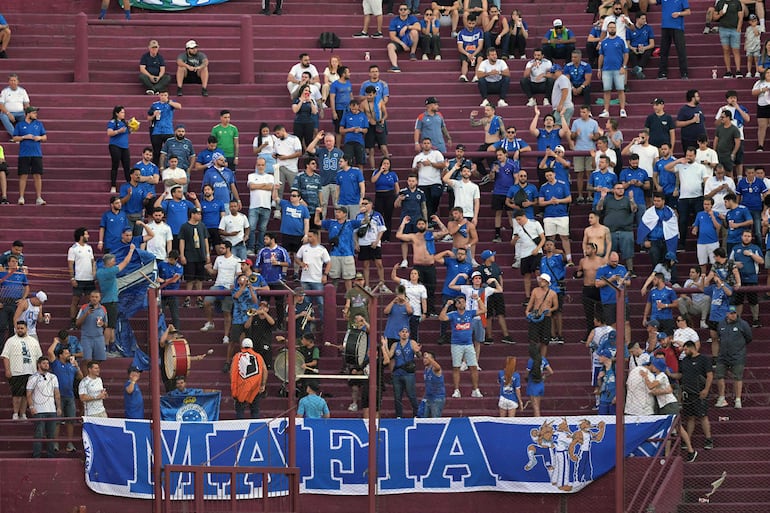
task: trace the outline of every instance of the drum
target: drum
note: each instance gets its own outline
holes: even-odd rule
[[[177,376],[185,376],[189,373],[191,363],[189,346],[187,341],[183,339],[167,341],[164,356],[164,365],[167,377],[169,380],[173,379]]]
[[[354,367],[361,368],[366,360],[368,345],[368,340],[367,333],[361,330],[351,328],[346,333],[343,344],[344,350],[344,358],[346,364]]]
[[[289,356],[286,348],[283,348],[276,356],[273,363],[273,369],[275,376],[279,378],[284,383],[288,381],[288,358]],[[304,357],[299,351],[295,351],[296,354],[295,359],[295,376],[303,374]],[[299,380],[298,376],[295,380]]]

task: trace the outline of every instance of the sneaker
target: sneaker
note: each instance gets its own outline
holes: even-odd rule
[[[701,320],[700,323],[700,328],[703,329],[708,329],[708,325],[706,321],[707,320]]]
[[[529,107],[535,107],[536,105],[536,100],[533,98],[531,98],[527,101],[526,106]]]
[[[665,74],[659,74],[657,78],[659,79],[657,80],[667,80],[667,75]]]
[[[408,267],[408,263],[407,259],[403,259],[400,264],[400,268],[406,268]]]
[[[480,365],[477,364],[476,369],[477,367],[477,371],[482,371],[482,367],[481,369]]]
[[[461,74],[458,79],[462,82],[468,82],[468,79],[466,75],[463,75]]]
[[[25,200],[24,197],[21,197],[19,198],[17,203],[20,205],[24,205],[25,204]]]
[[[709,34],[711,32],[711,28],[708,26],[704,26],[703,32],[701,33],[705,34]]]
[[[390,72],[396,73],[400,73],[401,71],[401,69],[397,66],[391,66],[389,69]]]
[[[452,31],[451,33],[451,37],[453,38],[457,38],[458,34],[458,32],[456,31]]]
[[[282,216],[282,214],[281,210],[277,208],[277,209],[274,210],[273,215],[274,219],[280,220]]]
[[[735,401],[734,405],[736,409],[741,409],[742,407],[742,401],[740,398],[736,398]]]
[[[475,83],[478,82],[478,77],[474,75],[474,76],[471,81],[471,82]]]
[[[630,270],[629,273],[629,278],[634,279],[636,279],[638,277],[636,273],[632,270]]]
[[[434,58],[435,61],[441,61],[442,59],[441,55],[436,55]]]
[[[202,88],[201,92],[201,96],[206,97],[208,97],[209,96],[207,88]]]
[[[468,370],[468,366],[466,362],[464,361],[462,362],[461,363],[460,368],[459,368],[461,372]]]
[[[412,61],[416,61],[417,59],[416,54],[414,53],[410,53],[409,60]]]
[[[763,146],[761,145],[757,145],[756,150],[754,151],[759,152],[763,152]]]
[[[12,418],[12,420],[19,420],[19,417],[18,413],[13,413]]]
[[[520,258],[516,258],[514,262],[511,265],[511,267],[516,269],[520,268],[521,259]]]
[[[548,106],[550,105],[550,101],[546,98],[544,98],[543,101],[542,105],[544,106]]]
[[[43,206],[47,204],[45,200],[41,197],[38,197],[36,200],[36,205],[41,206]]]
[[[222,344],[229,344],[230,340],[229,336],[225,335],[222,339]]]
[[[28,419],[25,413],[23,413],[19,416],[19,420],[28,420]]]
[[[565,339],[561,336],[557,336],[556,338],[555,336],[555,343],[558,345],[562,345],[565,343]]]
[[[488,99],[484,98],[482,102],[480,103],[480,107],[483,107],[490,106],[490,101],[489,103]]]
[[[720,396],[717,400],[715,406],[715,407],[720,408],[729,406],[724,396]]]
[[[454,398],[459,398],[461,397],[461,393],[460,393],[459,389],[455,389],[451,397]]]
[[[688,453],[686,457],[685,456],[685,461],[689,463],[690,462],[694,462],[698,455],[698,452],[696,451],[691,452],[693,453]]]
[[[383,37],[383,33],[379,31],[377,32],[376,32],[369,37],[373,38],[381,38]]]
[[[145,92],[146,95],[153,95],[155,94],[154,90],[150,89],[147,89]]]
[[[68,442],[66,446],[66,452],[74,452],[76,449],[73,443],[72,442]]]
[[[523,54],[520,56],[520,60],[526,60],[527,58],[525,54]]]
[[[759,72],[757,72],[759,71],[755,72],[754,77],[755,78],[760,78],[761,76]]]
[[[190,308],[191,306],[191,302],[190,298],[186,298],[183,303],[183,308]]]
[[[7,197],[2,197],[2,199],[0,199],[0,204],[9,204]]]
[[[215,326],[213,322],[207,321],[201,329],[200,327],[200,331],[205,332],[207,332],[213,329]]]
[[[601,114],[598,116],[601,118],[608,118],[610,115],[608,111],[609,110],[603,110]]]
[[[704,445],[704,449],[709,450],[713,449],[714,448],[714,444],[712,439],[706,439]]]
[[[510,335],[509,335],[501,337],[502,342],[506,344],[516,344],[516,342],[514,341]]]
[[[182,97],[183,95],[183,90],[181,87],[177,89],[177,95],[178,97]]]
[[[499,99],[497,103],[497,107],[506,107],[510,105],[503,99]]]
[[[622,118],[626,118],[627,116],[626,110],[625,109],[621,109],[620,112],[620,117]]]
[[[489,174],[483,176],[479,183],[479,185],[487,185],[489,182],[490,184],[491,179]]]
[[[275,15],[280,15],[282,14],[282,10],[279,8],[278,8],[273,11],[274,16]]]
[[[354,412],[358,411],[358,407],[357,403],[354,402],[350,404],[347,411]]]
[[[743,74],[738,70],[733,74],[734,78],[743,78]]]
[[[441,242],[446,243],[452,243],[453,241],[453,236],[451,235],[445,235],[441,240]]]
[[[196,306],[199,308],[203,308],[204,304],[204,301],[202,297],[198,297],[196,301]]]
[[[268,16],[270,15],[270,11],[268,9],[264,9],[260,11],[260,14]]]
[[[732,72],[728,71],[726,71],[723,76],[723,79],[728,79],[733,77],[733,76]]]
[[[385,294],[389,294],[393,293],[393,291],[383,283],[379,286],[379,289],[380,293]]]
[[[114,186],[110,188],[110,193],[115,194],[117,191],[116,186],[115,188]]]
[[[368,38],[369,36],[370,35],[366,32],[361,31],[361,32],[356,33],[351,37],[356,38]]]
[[[501,243],[502,241],[502,239],[500,235],[498,234],[499,235],[495,235],[495,237],[493,239],[493,243]]]
[[[53,450],[54,452],[58,452],[60,451],[60,447],[58,442],[54,442],[53,446]]]
[[[8,57],[6,51],[0,51],[0,58],[3,59],[7,59]]]
[[[425,54],[422,55],[422,60],[425,61],[429,60],[429,56]]]
[[[484,345],[491,345],[494,343],[494,339],[487,337],[486,336],[483,342]]]
[[[479,389],[474,389],[471,394],[471,397],[476,398],[482,398],[483,396]]]
[[[682,74],[680,78],[683,80],[687,80],[689,79],[688,74]]]
[[[758,319],[753,321],[752,320],[751,327],[754,328],[761,328],[762,326],[762,325]]]

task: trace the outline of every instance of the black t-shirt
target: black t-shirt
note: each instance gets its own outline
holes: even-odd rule
[[[675,122],[670,114],[664,113],[661,117],[654,113],[648,116],[645,122],[645,128],[648,128],[650,132],[649,137],[649,143],[654,146],[659,147],[665,142],[670,144],[671,140],[670,134],[670,130],[675,129]]]
[[[207,254],[204,241],[208,238],[208,231],[202,221],[195,225],[186,222],[180,227],[179,234],[179,239],[185,241],[184,255],[188,262],[205,262]]]
[[[146,71],[155,76],[158,76],[160,73],[160,68],[166,66],[165,61],[163,57],[158,53],[154,58],[148,51],[140,58],[140,65],[145,65]]]
[[[681,385],[684,391],[691,393],[699,393],[705,386],[707,373],[712,372],[712,365],[711,358],[703,354],[693,357],[686,357],[680,361],[679,369],[682,374]]]

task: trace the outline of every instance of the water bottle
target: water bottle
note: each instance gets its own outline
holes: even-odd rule
[[[717,68],[713,68],[712,71],[712,79],[717,79]]]
[[[365,52],[364,59],[366,61],[370,61],[370,52],[366,51],[368,52]]]

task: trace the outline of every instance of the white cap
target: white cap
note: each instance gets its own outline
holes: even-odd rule
[[[556,145],[554,149],[555,152],[562,151],[560,152],[565,152],[565,149],[563,145]]]
[[[253,341],[249,338],[244,338],[241,343],[241,348],[253,348]]]
[[[563,26],[562,20],[560,19],[554,19],[553,22],[553,26],[555,27],[559,27]]]
[[[35,297],[42,303],[46,302],[48,298],[47,294],[45,292],[41,291],[40,291],[36,293]]]
[[[188,49],[199,47],[196,41],[194,40],[188,40],[185,45],[185,48]]]
[[[551,283],[551,279],[550,275],[546,274],[540,274],[537,279],[541,279],[545,281],[550,284]]]

